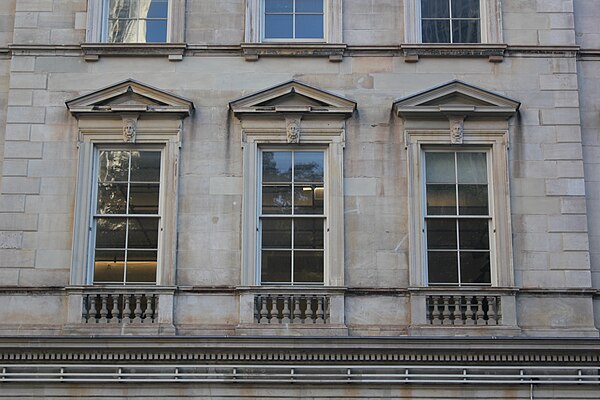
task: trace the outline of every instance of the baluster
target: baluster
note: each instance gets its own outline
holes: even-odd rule
[[[152,298],[152,322],[156,322],[155,321],[158,315],[159,300],[159,296],[155,295],[153,295]]]
[[[324,318],[323,301],[323,296],[318,296],[317,299],[317,305],[316,318],[315,323],[319,323],[321,324],[325,322]]]
[[[473,308],[473,297],[469,296],[470,297],[465,297],[466,310],[465,311],[465,324],[468,325],[474,325],[475,323]]]
[[[291,311],[290,310],[290,303],[289,305],[290,300],[290,296],[286,295],[283,299],[282,324],[283,323],[287,324],[291,322],[290,315]]]
[[[496,312],[496,298],[497,297],[493,296],[487,298],[488,308],[488,325],[497,325],[498,322]]]
[[[142,321],[141,316],[142,318],[142,310],[141,305],[142,295],[135,295],[135,303],[134,316],[134,320],[133,322],[137,323],[141,323]]]
[[[442,320],[442,324],[450,324],[453,322],[451,321],[450,320],[450,315],[449,304],[450,296],[447,296],[443,297],[443,303]]]
[[[260,306],[260,317],[258,322],[261,323],[269,323],[267,305],[268,297],[260,296],[259,294],[258,298]]]
[[[433,304],[432,317],[432,324],[434,325],[438,325],[442,324],[440,316],[441,317],[439,306],[439,304],[440,298],[436,296],[436,297],[431,296],[432,306]]]
[[[486,297],[476,296],[475,297],[477,304],[477,314],[476,312],[477,318],[477,325],[481,325],[485,324],[484,317],[485,314],[483,308],[483,299]]]
[[[110,322],[115,323],[119,323],[120,321],[118,303],[119,299],[119,295],[111,295],[112,300],[111,317]]]
[[[94,321],[92,322],[98,322],[97,317],[97,306],[96,308],[97,295],[91,295],[88,297],[90,306],[89,309],[89,318],[92,319],[93,317]]]
[[[274,298],[271,311],[272,318],[276,318],[278,323],[282,324],[283,314],[283,297],[280,295],[278,295]],[[281,305],[281,310],[280,308]]]
[[[130,306],[130,301],[131,295],[124,295],[124,302],[122,314],[122,319],[127,321],[125,322],[127,322],[131,323],[133,318],[132,318]]]
[[[100,295],[101,302],[100,317],[99,323],[105,323],[109,320],[107,320],[108,310],[107,305],[108,295],[104,294],[106,295]]]
[[[295,323],[302,323],[303,321],[301,317],[300,298],[300,296],[293,296],[293,317],[292,322]]]
[[[324,296],[323,298],[324,318],[324,323],[330,323],[330,299],[328,296]]]
[[[88,295],[84,295],[83,299],[83,303],[82,322],[87,323],[90,317],[89,311],[90,305],[90,296]]]

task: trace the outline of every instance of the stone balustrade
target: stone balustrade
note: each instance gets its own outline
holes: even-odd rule
[[[156,322],[158,315],[159,298],[157,294],[149,292],[115,290],[112,292],[99,292],[87,293],[83,295],[82,323],[143,323],[147,324]]]
[[[501,304],[501,300],[500,296],[488,295],[467,294],[463,295],[457,294],[437,294],[427,296],[426,302],[427,310],[427,320],[430,325],[482,325],[493,326],[502,324]]]
[[[330,296],[324,294],[288,293],[268,294],[258,294],[254,296],[255,312],[255,322],[261,324],[327,324],[330,320]]]

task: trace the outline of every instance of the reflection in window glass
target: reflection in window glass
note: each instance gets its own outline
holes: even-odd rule
[[[422,43],[477,43],[481,42],[480,21],[480,0],[421,0],[421,16],[422,38]]]
[[[474,151],[450,152],[427,151],[425,155],[425,195],[426,211],[425,218],[427,253],[428,281],[430,285],[491,285],[490,262],[490,225],[487,162],[487,153]]]
[[[163,43],[167,41],[168,0],[105,0],[107,9],[106,31],[105,35],[106,41],[112,43]]]
[[[324,23],[323,0],[264,0],[264,39],[324,39]]]
[[[94,218],[94,284],[121,284],[152,283],[156,281],[159,222],[159,205],[161,153],[157,151],[103,150],[98,152],[96,204]]]
[[[324,151],[263,151],[262,156],[262,174],[261,193],[262,203],[260,211],[261,271],[261,284],[322,284],[324,280],[324,228],[325,224],[324,207]]]

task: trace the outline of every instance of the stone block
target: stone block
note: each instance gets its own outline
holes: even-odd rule
[[[18,160],[8,159],[4,161],[2,172],[3,176],[10,176],[14,177],[21,176],[27,176],[27,171],[28,167],[27,164],[27,160]]]
[[[557,126],[556,129],[557,142],[562,143],[573,142],[577,143],[581,143],[581,128],[578,126]]]
[[[39,13],[35,12],[20,12],[15,15],[15,23],[14,21],[15,28],[23,29],[24,28],[36,28],[39,15]]]
[[[518,321],[526,327],[551,328],[591,328],[593,325],[593,312],[591,299],[584,297],[556,297],[546,296],[532,297],[528,296],[520,298],[517,304]]]
[[[7,121],[9,123],[20,123],[43,124],[45,121],[45,115],[46,109],[43,107],[36,107],[8,106]]]
[[[37,159],[42,157],[43,148],[43,144],[39,143],[20,141],[6,141],[4,148],[4,154],[7,159]]]
[[[53,0],[20,0],[16,2],[16,9],[17,13],[22,12],[33,11],[44,12],[42,11],[53,12]]]
[[[24,90],[14,89],[9,91],[8,100],[8,104],[12,106],[31,106],[33,101],[33,92],[30,90]]]
[[[229,325],[235,325],[239,322],[238,303],[236,296],[212,294],[199,295],[197,294],[186,294],[175,297],[175,309],[174,320],[175,324],[202,326]],[[205,312],[199,313],[195,311],[199,309],[205,310]]]
[[[209,185],[209,194],[214,195],[241,195],[243,191],[243,182],[242,178],[236,177],[211,177]]]
[[[42,268],[47,269],[51,269],[55,268],[60,269],[69,269],[71,261],[71,250],[41,249],[36,249],[35,265],[36,269]]]
[[[568,251],[589,251],[589,241],[587,233],[566,233],[562,234],[563,250]]]
[[[545,160],[581,160],[583,156],[582,155],[582,146],[578,143],[560,143],[556,144],[542,144],[542,149],[543,155]]]
[[[549,46],[571,46],[576,44],[575,34],[574,30],[570,29],[563,29],[561,30],[555,29],[551,30],[541,30],[538,32],[539,42],[540,45]]]
[[[35,250],[12,249],[8,249],[0,248],[0,268],[34,268]]]
[[[22,245],[23,236],[23,232],[0,232],[0,249],[20,249]]]
[[[17,56],[13,55],[11,62],[11,72],[33,72],[35,68],[35,64],[36,58],[33,56]]]
[[[584,177],[584,167],[582,161],[558,161],[557,165],[558,175],[559,178],[579,178]]]
[[[577,76],[576,74],[554,74],[550,75],[540,75],[540,90],[577,90],[578,87]]]
[[[40,178],[15,177],[3,177],[1,184],[1,194],[39,194],[40,190]]]
[[[554,94],[555,101],[554,106],[560,108],[579,107],[579,93],[576,91],[555,91]]]
[[[392,329],[401,330],[407,327],[410,323],[410,306],[408,297],[398,296],[348,296],[346,299],[346,305],[345,309],[346,317],[346,322],[350,329],[355,328],[360,328],[369,330]]]
[[[31,125],[27,124],[6,124],[5,140],[10,141],[27,141],[30,139],[30,135]]]
[[[377,196],[377,179],[373,178],[344,178],[344,194],[347,196]]]
[[[581,197],[582,198],[565,198],[561,199],[561,214],[586,214],[586,203],[585,198]]]
[[[552,196],[585,196],[585,183],[583,179],[574,179],[562,178],[560,179],[547,179],[545,183],[546,183],[546,187],[545,191],[547,195]]]
[[[573,0],[536,0],[536,11],[540,13],[573,13]]]
[[[587,217],[584,215],[548,215],[548,232],[587,232]]]
[[[19,278],[19,285],[26,287],[63,287],[69,285],[70,268],[60,269],[44,269],[36,268],[34,269],[25,269],[20,271]],[[52,317],[54,322],[58,318],[66,319],[66,313],[62,310]],[[62,296],[61,300],[65,298]],[[60,323],[65,323],[61,321]]]
[[[24,212],[25,208],[25,195],[0,195],[0,213],[20,213]]]

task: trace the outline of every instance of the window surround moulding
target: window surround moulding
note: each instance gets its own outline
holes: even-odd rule
[[[480,0],[481,43],[472,44],[432,43],[421,43],[421,25],[420,0],[404,0],[404,9],[405,21],[403,50],[406,62],[417,62],[420,56],[451,57],[488,57],[490,62],[502,62],[507,46],[503,43],[502,30],[501,0]]]
[[[79,97],[66,102],[66,106],[78,122],[78,139],[79,157],[73,249],[71,272],[71,285],[90,285],[89,236],[92,200],[91,184],[94,180],[93,173],[94,154],[97,146],[121,146],[125,148],[160,146],[163,152],[163,169],[164,188],[161,188],[162,193],[177,193],[177,171],[180,145],[184,119],[193,112],[194,106],[191,101],[130,79],[124,81]],[[159,259],[159,270],[156,282],[148,287],[173,285],[175,281],[176,221],[177,195],[164,196],[164,209],[160,242],[162,243]]]
[[[233,101],[228,105],[233,113],[240,121],[241,125],[244,171],[244,192],[242,240],[242,286],[255,288],[258,284],[257,248],[256,227],[258,161],[262,145],[304,146],[324,149],[326,153],[328,193],[327,231],[324,287],[344,287],[343,170],[343,150],[345,142],[345,120],[353,115],[356,108],[355,102],[296,81],[289,81],[281,84]],[[299,138],[289,138],[289,131],[291,124],[299,129]]]
[[[185,40],[185,18],[186,0],[169,0],[167,39],[166,43],[108,43],[103,41],[102,33],[103,19],[103,8],[104,0],[88,0],[87,19],[86,42],[81,47],[86,61],[96,61],[102,56],[167,56],[170,61],[181,61],[186,47]]]

